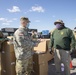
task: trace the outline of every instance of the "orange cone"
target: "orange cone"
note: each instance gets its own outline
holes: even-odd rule
[[[72,60],[70,63],[70,69],[73,69]]]

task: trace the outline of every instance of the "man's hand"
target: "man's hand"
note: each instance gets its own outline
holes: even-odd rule
[[[35,46],[37,47],[39,43],[46,41],[42,39],[37,39],[36,43],[35,41]]]
[[[54,53],[53,52],[52,48],[49,48],[49,49],[50,54]]]
[[[36,48],[37,47],[39,43],[35,43]]]

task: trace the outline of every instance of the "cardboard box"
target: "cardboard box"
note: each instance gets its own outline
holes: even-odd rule
[[[33,62],[37,64],[41,64],[46,62],[47,64],[47,60],[46,53],[42,54],[38,54],[36,52],[33,56]]]
[[[9,68],[11,69],[6,68],[8,69],[2,69],[1,71],[1,75],[16,75],[16,72],[14,68],[16,67],[13,65]]]
[[[5,41],[2,45],[2,49],[1,47],[2,51],[9,53],[7,52],[14,52],[14,46],[11,42],[7,41]]]
[[[1,69],[5,69],[6,67],[6,57],[4,53],[2,54],[1,52]]]
[[[54,58],[54,54],[50,54],[48,50],[46,53],[39,54],[35,53],[33,56],[33,62],[37,64],[40,64],[48,62],[48,61],[53,59]]]
[[[14,52],[8,53],[10,52],[7,53],[3,52],[5,53],[1,53],[1,62],[4,63],[6,62],[7,64],[10,63],[15,62],[16,61],[15,54]]]
[[[1,70],[1,75],[6,75],[6,71],[5,70]]]
[[[34,51],[41,52],[45,52],[49,49],[48,48],[50,41],[50,39],[41,39],[41,41],[38,45],[37,47],[34,47]]]
[[[46,39],[46,43],[47,51],[49,49],[50,43],[50,39]]]
[[[3,74],[8,75],[16,75],[15,68],[16,62],[15,64],[16,58],[15,57],[15,53],[13,52],[9,53],[11,52],[6,53],[8,52],[4,53],[6,52],[2,52],[1,55],[1,68],[2,72],[1,70],[2,75],[5,75]]]
[[[35,74],[36,73],[38,75],[48,75],[48,63],[45,63],[41,64],[33,64],[33,69]]]
[[[12,45],[9,41],[5,41],[2,45],[1,59],[1,74],[4,75],[16,75],[15,67],[16,63],[15,64],[16,60],[14,50],[14,48],[13,43]]]
[[[1,71],[2,75],[4,75],[4,73],[5,73],[5,75],[16,75],[16,72],[15,72],[15,65],[17,64],[15,63],[15,59],[13,59],[14,58],[13,55],[14,53],[11,53],[11,56],[7,57],[7,55],[6,56],[4,54],[2,55],[3,57],[2,57],[2,61],[1,61],[1,70],[3,70]],[[3,55],[4,55],[4,56]],[[5,72],[6,72],[6,73]]]
[[[34,51],[45,52],[46,52],[46,41],[44,39],[43,41],[39,43],[37,47],[34,47]]]
[[[5,68],[5,65],[8,66],[12,64],[13,62],[15,65],[16,58],[15,57],[15,53],[11,52],[13,53],[1,53],[1,65],[3,69],[3,65]]]
[[[2,65],[7,64],[9,64],[16,61],[14,50],[14,48],[13,44],[9,44],[9,42],[7,41],[3,43],[2,46],[1,59],[1,63]]]

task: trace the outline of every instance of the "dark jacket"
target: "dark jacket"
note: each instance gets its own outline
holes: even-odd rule
[[[52,34],[51,38],[50,47],[55,47],[53,48],[59,49],[70,50],[72,47],[74,50],[75,46],[75,38],[73,34],[72,30],[66,27],[64,27],[64,28],[60,30],[56,29],[54,31]]]

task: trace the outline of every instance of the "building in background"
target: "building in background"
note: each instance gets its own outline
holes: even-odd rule
[[[1,30],[6,38],[8,36],[13,36],[14,32],[19,28],[2,28]],[[37,29],[29,29],[29,32],[30,36],[32,31],[38,32],[37,31]]]

